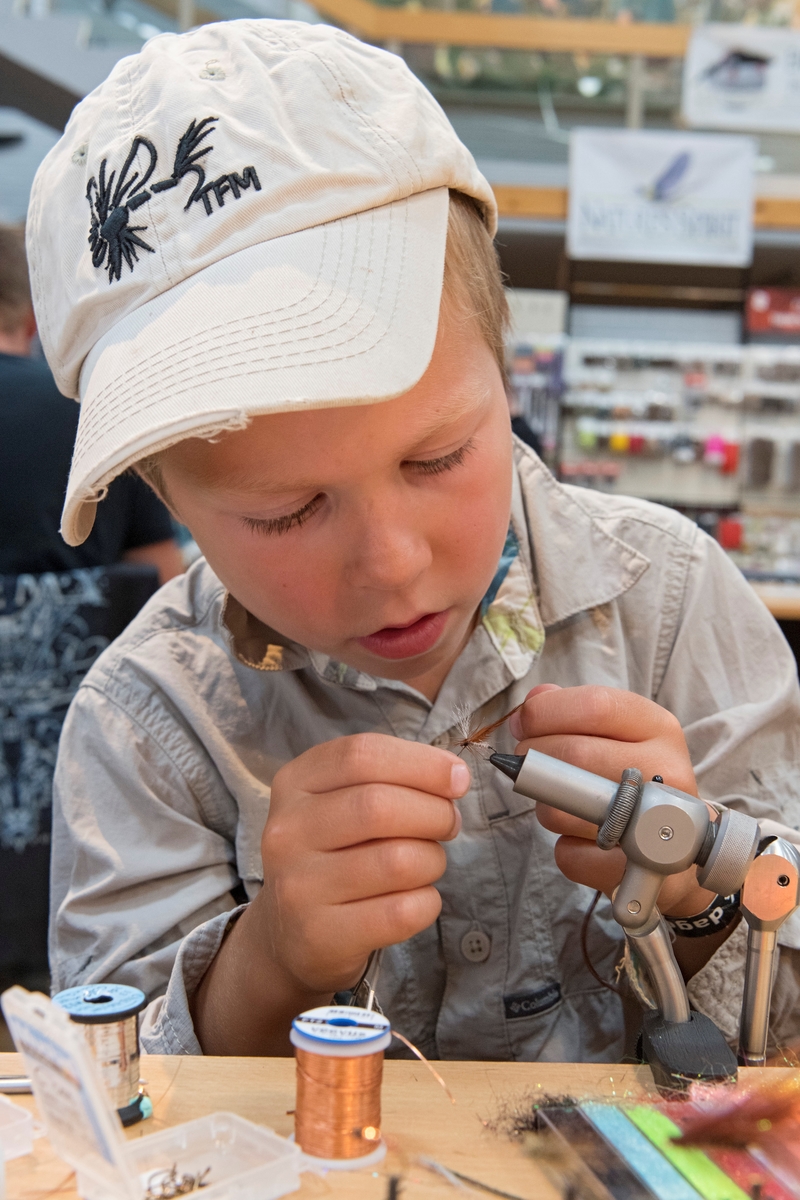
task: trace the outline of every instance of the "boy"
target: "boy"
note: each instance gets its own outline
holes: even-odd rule
[[[52,367],[83,408],[62,528],[69,543],[86,537],[105,483],[134,464],[194,534],[206,558],[160,594],[89,675],[64,727],[56,788],[52,937],[53,987],[110,979],[141,985],[149,997],[142,1042],[151,1052],[286,1054],[291,1017],[359,983],[370,951],[386,946],[379,999],[393,1023],[431,1057],[616,1060],[624,1051],[621,1000],[593,980],[577,946],[590,888],[612,891],[622,872],[621,854],[598,851],[590,828],[518,798],[489,763],[452,754],[457,705],[490,722],[530,695],[495,747],[534,746],[615,778],[630,764],[685,789],[721,797],[761,815],[792,820],[797,801],[783,766],[795,756],[798,698],[794,662],[772,621],[716,545],[676,514],[639,502],[561,488],[532,453],[511,440],[502,365],[505,305],[491,242],[496,217],[492,192],[434,102],[399,60],[325,27],[247,20],[154,39],[81,105],[36,180],[29,229],[40,328]],[[707,939],[678,938],[677,953],[700,1005],[731,1026],[742,937],[728,928]],[[671,917],[699,914],[713,899],[689,872],[666,883],[659,903]],[[621,940],[605,905],[588,938],[595,970],[610,978]]]

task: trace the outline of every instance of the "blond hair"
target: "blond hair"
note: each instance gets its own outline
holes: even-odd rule
[[[509,310],[496,251],[476,201],[462,193],[451,190],[441,306],[461,320],[474,320],[482,336],[495,358],[502,376],[506,381],[505,341],[509,320]],[[139,461],[134,468],[163,499],[167,500],[160,464],[160,454],[156,453]]]

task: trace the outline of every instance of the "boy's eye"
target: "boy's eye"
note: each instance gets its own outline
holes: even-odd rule
[[[408,466],[418,473],[426,475],[436,475],[461,465],[469,452],[474,448],[474,439],[469,439],[462,447],[447,455],[439,458],[427,460],[408,460],[403,465]]]
[[[309,502],[293,513],[278,517],[265,519],[242,517],[241,520],[245,527],[252,532],[266,536],[284,534],[294,527],[300,527],[314,514],[324,499],[324,494],[320,493]]]

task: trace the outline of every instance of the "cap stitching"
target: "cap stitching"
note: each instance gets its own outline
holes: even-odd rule
[[[373,350],[387,335],[392,325],[400,290],[398,287],[395,297],[395,303],[382,332],[374,342],[348,355],[341,355],[325,358],[319,358],[315,359],[315,366],[329,362],[341,362],[353,358],[359,357]],[[403,279],[406,274],[406,259],[408,222],[406,219],[402,245],[402,250],[398,278]],[[338,344],[345,345],[363,332],[374,320],[374,315],[366,326],[349,337]],[[138,408],[140,413],[163,402],[163,396],[153,399],[148,405]],[[261,373],[261,367],[258,371],[237,371],[234,378],[242,378],[252,374]],[[73,470],[78,468],[80,455],[77,445]],[[173,389],[171,395],[179,395],[182,393]],[[252,362],[252,356],[248,355],[246,362]],[[227,363],[226,368],[230,372],[231,363]],[[198,381],[196,375],[192,382],[196,385]],[[248,415],[256,415],[255,411]],[[183,391],[190,390],[186,387]],[[204,374],[209,375],[208,370]]]
[[[112,386],[116,392],[115,403],[106,410],[101,424],[93,423],[91,417],[79,427],[75,450],[75,460],[76,464],[83,455],[83,445],[87,439],[98,441],[103,437],[110,424],[115,423],[120,406],[124,405],[127,395],[138,380],[134,377],[126,394],[119,387],[119,376],[113,382],[97,394],[95,405],[101,402]],[[230,331],[226,325],[220,329],[220,339],[227,334],[225,345],[220,347],[220,351],[212,355],[205,370],[198,371],[197,366],[193,367],[189,382],[191,386],[195,386],[209,373],[209,369],[216,362],[220,362],[230,349],[231,343]],[[183,369],[181,364],[178,364],[175,371],[161,371],[159,378],[162,392],[148,404],[139,406],[137,411],[141,413],[161,402],[164,388],[168,385],[174,390],[176,384],[175,373],[180,374]],[[349,337],[345,338],[337,344],[344,345],[363,335],[375,319],[374,312],[366,324],[362,324],[361,328],[352,331]],[[370,228],[367,261],[371,265],[374,247],[374,231],[375,221],[370,221]],[[405,247],[407,239],[407,220],[404,220],[403,247],[399,277],[404,277]],[[379,307],[385,284],[385,274],[384,274],[375,307]],[[164,358],[168,354],[171,360],[175,358],[174,348],[170,347],[169,351],[163,351],[159,358]],[[342,301],[330,317],[336,317],[346,301],[347,294]],[[160,364],[150,359],[147,365],[150,373]],[[263,343],[263,337],[259,332],[253,335],[257,345]],[[344,356],[327,359],[317,359],[316,362],[341,361]],[[316,325],[323,325],[323,321],[319,320],[312,323],[312,327]],[[189,389],[185,387],[174,394],[181,394]],[[343,324],[344,329],[352,318],[347,318]],[[98,417],[97,410],[94,406],[92,416]],[[243,342],[236,343],[240,346],[247,344],[247,338]],[[361,353],[366,352],[373,347],[366,347]],[[314,339],[306,338],[301,340],[310,341]],[[387,335],[385,329],[381,337]],[[126,374],[131,375],[132,368]],[[236,322],[241,325],[242,321]]]
[[[306,53],[318,61],[324,70],[328,72],[335,82],[342,101],[358,120],[360,124],[369,135],[374,144],[376,139],[383,144],[385,153],[380,155],[383,164],[389,171],[398,186],[403,186],[388,156],[389,149],[385,132],[376,124],[372,124],[345,91],[344,83],[331,64],[326,62],[317,51],[309,48]],[[409,184],[422,184],[422,178],[415,163],[402,144],[398,140],[394,139],[397,146],[412,165],[413,170],[405,169]],[[380,149],[376,146],[376,151]]]
[[[170,347],[148,358],[148,367],[151,374],[156,373],[164,362],[176,364],[172,371],[161,372],[159,377],[162,384],[183,370],[182,362],[175,360],[180,358],[181,351],[191,347],[194,339],[190,336],[170,345]],[[211,338],[225,341],[229,346],[231,337],[235,336],[235,332],[249,329],[254,319],[265,314],[254,314],[225,323],[212,330],[205,331],[206,341]],[[344,294],[336,309],[315,321],[307,322],[303,328],[310,329],[317,325],[327,324],[330,331],[331,321],[336,317],[349,298],[355,261],[355,254],[351,262],[351,269],[347,280],[341,285],[344,289]],[[112,386],[119,395],[127,383],[137,381],[139,377],[137,366],[132,366],[96,395],[99,401]],[[289,310],[302,303],[304,299],[313,294],[314,288],[310,288],[304,297],[288,308],[282,310],[278,321],[272,326],[294,319]],[[367,263],[367,270],[371,268],[373,259],[375,222],[371,219]],[[338,242],[338,255],[333,274],[334,283],[338,278],[338,273],[343,259],[344,237],[339,237]],[[321,296],[319,303],[301,316],[306,317],[318,311],[323,306],[333,287],[333,282],[326,287],[326,294]],[[330,230],[326,226],[321,256],[324,262],[325,251],[330,237]],[[95,430],[93,424],[89,423],[85,427],[87,437]],[[263,344],[263,334],[260,330],[254,337]],[[311,339],[298,339],[295,324],[294,341]],[[191,369],[196,379],[196,368]],[[407,220],[404,224],[407,231]],[[79,443],[81,438],[79,430]]]
[[[187,336],[169,347],[148,359],[148,367],[151,374],[158,372],[163,363],[175,363],[173,370],[161,371],[159,377],[162,385],[184,370],[192,369],[196,380],[196,372],[194,368],[184,368],[179,360],[182,349],[188,350],[194,339]],[[215,332],[207,331],[207,335],[230,344],[230,339],[235,330],[249,329],[255,316],[263,314],[255,314],[219,325]],[[109,384],[97,394],[97,401],[107,394],[111,386],[121,395],[126,384],[135,385],[139,378],[138,367],[132,366],[121,375],[115,377],[113,384]],[[306,315],[313,313],[323,306],[333,287],[329,285],[318,303]],[[338,256],[334,274],[335,279],[342,261],[344,239],[340,237]],[[330,321],[341,309],[348,297],[346,291],[340,303],[333,312],[328,314],[325,320]],[[90,417],[85,426],[85,436],[89,437],[96,431]],[[290,307],[295,307],[313,294],[315,284],[305,296]],[[326,228],[322,252],[323,258],[329,237],[329,232]],[[288,309],[283,309],[280,322],[292,319],[291,315],[286,316]],[[264,339],[261,331],[253,336],[259,341]],[[78,443],[81,443],[81,430],[79,430]],[[76,445],[76,457],[80,451]],[[322,322],[311,322],[311,326]]]

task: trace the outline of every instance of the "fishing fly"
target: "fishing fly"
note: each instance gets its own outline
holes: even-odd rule
[[[523,701],[497,720],[481,727],[473,728],[474,714],[468,705],[459,705],[455,707],[453,713],[454,725],[462,736],[454,743],[459,748],[458,752],[459,756],[467,749],[484,757],[494,752],[494,747],[488,744],[487,738],[523,707]]]

